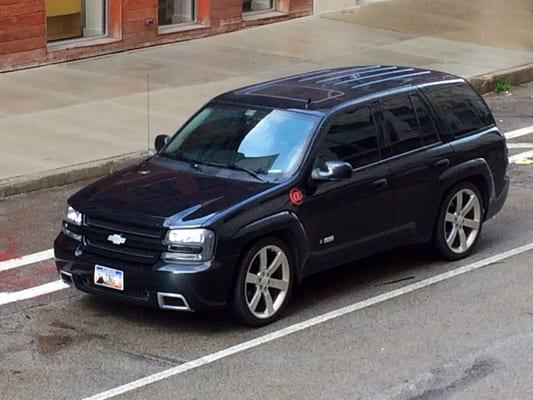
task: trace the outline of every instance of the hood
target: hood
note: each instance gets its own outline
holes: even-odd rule
[[[217,175],[208,175],[194,169],[187,164],[157,157],[141,164],[113,174],[90,185],[73,196],[69,201],[71,205],[89,216],[161,226],[200,225],[221,211],[233,206],[254,195],[270,188],[274,184],[243,180],[231,179],[237,172],[231,170],[200,166],[204,170],[208,170]]]

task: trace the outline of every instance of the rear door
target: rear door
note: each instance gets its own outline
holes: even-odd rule
[[[451,143],[456,151],[456,163],[460,163],[475,159],[482,158],[486,160],[490,167],[494,180],[496,194],[500,193],[504,188],[507,163],[507,154],[504,136],[499,133],[492,115],[488,107],[481,96],[466,82],[461,83],[432,86],[426,89],[433,102],[438,108],[444,124],[454,139]]]
[[[400,245],[420,241],[428,240],[431,236],[440,205],[439,176],[450,166],[454,153],[450,144],[441,141],[430,108],[419,91],[412,91],[384,98],[381,102],[380,113],[380,119],[383,131],[383,145],[385,154],[392,172],[392,178],[395,199],[394,228],[390,245]]]
[[[379,251],[383,248],[384,240],[393,222],[393,199],[390,170],[386,161],[382,160],[377,129],[371,108],[367,106],[360,106],[341,111],[332,117],[326,127],[326,131],[318,145],[315,167],[319,167],[324,161],[341,160],[350,163],[353,169],[353,176],[349,179],[336,182],[321,182],[317,184],[312,195],[306,197],[303,204],[299,208],[299,213],[310,239],[313,261],[323,266],[340,264],[345,261]]]

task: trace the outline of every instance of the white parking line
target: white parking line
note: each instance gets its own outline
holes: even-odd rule
[[[507,143],[507,147],[510,149],[522,149],[533,148],[533,142],[529,143]]]
[[[69,286],[62,282],[62,280],[55,281],[45,284],[27,289],[15,292],[0,292],[0,305],[3,305],[32,298],[51,293],[68,288]]]
[[[533,133],[533,125],[527,127],[511,131],[510,131],[504,134],[507,139],[511,139],[526,135],[531,134]]]
[[[523,152],[509,157],[509,163],[513,163],[519,160],[524,159],[529,157],[533,157],[533,150],[528,151],[524,152]]]
[[[318,316],[292,325],[259,337],[224,349],[208,355],[189,361],[185,363],[142,378],[86,398],[83,400],[106,400],[151,384],[189,371],[272,341],[334,319],[391,299],[452,278],[457,276],[501,261],[533,249],[533,242],[505,252],[435,276],[365,300],[346,306]]]
[[[43,261],[50,259],[54,257],[54,253],[53,249],[49,249],[40,252],[28,255],[18,258],[8,260],[0,262],[0,272],[5,271],[16,268],[35,263]]]

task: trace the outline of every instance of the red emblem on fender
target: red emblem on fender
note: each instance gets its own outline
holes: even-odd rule
[[[297,188],[294,188],[290,190],[289,195],[290,200],[292,204],[297,205],[298,205],[302,204],[303,200],[303,194],[301,190]]]

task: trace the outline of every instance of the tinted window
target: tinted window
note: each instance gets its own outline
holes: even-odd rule
[[[290,175],[294,173],[302,159],[317,122],[315,117],[299,113],[273,109],[221,104],[209,104],[203,109],[183,127],[164,150],[163,156],[180,160],[193,160],[200,164],[246,168],[260,174],[271,175],[274,179],[286,175]]]
[[[418,95],[414,95],[411,97],[418,121],[423,144],[424,145],[428,145],[436,142],[439,140],[437,132],[429,111],[428,107]]]
[[[484,127],[493,123],[490,112],[479,95],[468,86],[464,85],[451,86],[433,89],[431,93],[436,103],[444,113],[443,118],[447,123],[455,135],[461,135]]]
[[[391,98],[387,98],[382,101],[382,112],[385,128],[385,137],[386,143],[392,150],[393,154],[398,154],[412,150],[421,146],[422,144],[418,129],[418,122],[410,100],[410,96],[406,95]]]
[[[343,113],[333,117],[332,124],[321,146],[321,150],[319,156],[319,161],[342,160],[350,163],[354,169],[355,168],[380,160],[379,150],[374,121],[369,107],[356,110]]]

